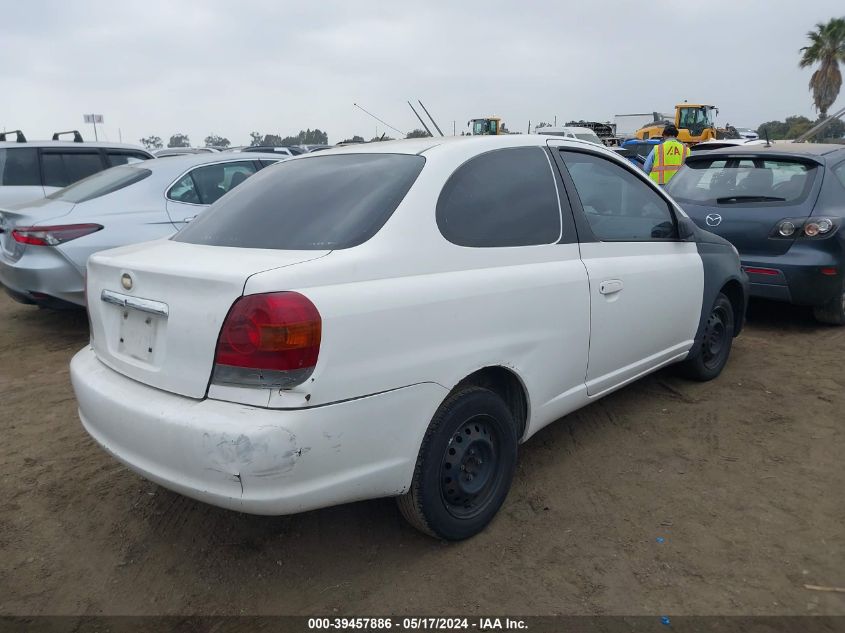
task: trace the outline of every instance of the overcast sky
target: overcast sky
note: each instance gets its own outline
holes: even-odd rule
[[[468,118],[499,114],[511,130],[525,131],[529,121],[608,120],[616,113],[668,111],[684,99],[718,105],[720,123],[754,127],[764,121],[797,114],[816,118],[807,86],[811,71],[797,68],[798,52],[814,23],[845,14],[842,0],[707,0],[703,2],[598,0],[512,1],[425,0],[421,2],[353,0],[78,0],[72,1],[0,0],[0,128],[23,129],[30,138],[47,138],[55,130],[79,129],[93,140],[92,126],[82,123],[83,112],[105,115],[104,137],[136,143],[141,136],[187,133],[196,146],[211,132],[229,138],[234,145],[249,143],[249,131],[287,135],[315,126],[328,132],[331,143],[356,134],[369,138],[383,132],[396,134],[352,106],[357,103],[404,132],[419,126],[405,101],[421,99],[446,133],[465,129]],[[831,112],[845,103],[844,90]]]

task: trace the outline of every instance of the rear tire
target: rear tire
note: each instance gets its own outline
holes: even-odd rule
[[[450,395],[435,413],[423,440],[409,491],[397,499],[399,509],[408,522],[423,533],[446,540],[461,540],[476,535],[492,520],[507,496],[515,472],[518,438],[512,414],[501,397],[488,389],[471,386]]]
[[[683,361],[679,366],[679,371],[684,377],[701,382],[712,380],[720,374],[725,366],[729,357],[735,330],[733,306],[728,298],[723,293],[719,293],[715,301],[707,320],[697,354],[693,358]]]
[[[813,307],[814,316],[817,321],[827,324],[840,326],[845,324],[845,284],[844,282],[842,292],[839,297],[835,297],[822,306]]]

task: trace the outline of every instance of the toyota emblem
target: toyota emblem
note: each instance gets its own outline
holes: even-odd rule
[[[709,213],[705,218],[706,223],[708,226],[715,227],[719,225],[722,220],[722,216],[716,213]]]
[[[121,283],[122,287],[126,290],[131,290],[133,286],[133,281],[131,275],[127,273],[123,273],[121,277]]]

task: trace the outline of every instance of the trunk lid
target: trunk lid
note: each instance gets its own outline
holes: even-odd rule
[[[205,397],[212,370],[216,345],[222,324],[233,302],[242,295],[246,281],[253,274],[312,260],[327,255],[330,251],[286,251],[208,246],[162,240],[96,253],[88,262],[87,295],[93,350],[103,363],[127,377],[160,389],[193,398]]]
[[[756,255],[777,256],[786,253],[796,238],[771,237],[778,222],[786,218],[804,219],[811,214],[812,204],[805,207],[791,207],[732,204],[700,205],[679,201],[685,212],[702,228],[726,239],[732,243],[742,255]]]

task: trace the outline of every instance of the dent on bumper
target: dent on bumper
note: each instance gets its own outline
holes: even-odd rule
[[[288,514],[347,502],[404,493],[410,483],[421,440],[431,418],[447,391],[435,383],[424,383],[336,404],[300,410],[272,410],[213,400],[195,400],[154,389],[125,377],[102,364],[90,348],[84,348],[71,361],[71,378],[79,405],[79,415],[85,429],[108,452],[141,475],[177,492],[218,506],[251,513],[273,515]]]

